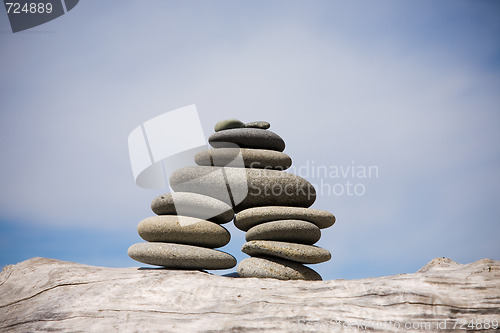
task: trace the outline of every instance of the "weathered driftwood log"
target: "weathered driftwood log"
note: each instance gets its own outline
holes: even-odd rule
[[[443,329],[494,329],[500,319],[500,262],[487,259],[463,266],[445,258],[435,259],[416,273],[358,280],[308,281],[285,281],[252,278],[246,279],[210,275],[206,272],[153,269],[95,267],[43,258],[34,258],[15,265],[5,267],[0,275],[0,332],[220,332],[299,332],[368,331],[435,331]]]

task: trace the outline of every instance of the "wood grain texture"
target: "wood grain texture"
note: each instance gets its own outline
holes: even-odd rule
[[[181,271],[157,269],[117,268],[96,267],[44,258],[34,258],[15,265],[5,266],[0,275],[0,332],[260,332],[332,332],[341,330],[350,331],[378,331],[382,332],[423,331],[428,323],[433,331],[446,320],[447,330],[452,329],[454,321],[500,320],[500,261],[485,259],[464,266],[445,258],[434,259],[417,273],[357,280],[307,281],[285,281],[251,278],[247,279],[217,276],[198,271]],[[414,329],[403,329],[409,323]]]

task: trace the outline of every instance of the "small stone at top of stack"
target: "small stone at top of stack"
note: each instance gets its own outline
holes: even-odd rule
[[[253,257],[242,260],[238,267],[238,274],[243,277],[265,277],[281,279],[294,279],[321,280],[321,275],[303,264],[312,264],[327,261],[332,257],[327,250],[312,245],[320,239],[320,229],[334,225],[335,217],[329,212],[308,208],[314,203],[316,196],[315,188],[306,180],[300,177],[283,171],[291,167],[292,159],[284,153],[285,143],[280,136],[269,130],[269,122],[259,121],[245,124],[237,119],[229,119],[215,124],[215,133],[209,137],[209,144],[215,148],[198,153],[195,157],[195,161],[198,166],[182,168],[174,172],[170,178],[170,184],[174,190],[199,193],[216,198],[232,206],[236,213],[235,226],[246,232],[247,243],[243,245],[242,251]]]
[[[215,126],[215,133],[209,137],[209,141],[212,146],[216,148],[201,152],[195,155],[195,159],[196,165],[205,166],[259,168],[285,170],[291,166],[292,162],[291,158],[282,152],[285,147],[284,141],[277,135],[270,131],[266,131],[270,126],[269,122],[261,121],[257,121],[245,124],[237,119],[230,119],[218,122]],[[243,160],[243,165],[238,163]],[[241,156],[241,160],[237,158]]]

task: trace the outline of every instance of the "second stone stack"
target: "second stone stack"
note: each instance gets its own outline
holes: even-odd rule
[[[264,277],[280,279],[322,280],[321,276],[315,271],[303,264],[315,264],[331,260],[331,253],[327,250],[313,245],[321,238],[321,229],[333,225],[335,221],[334,215],[326,211],[308,208],[279,206],[266,206],[246,209],[236,214],[234,222],[236,227],[246,232],[246,242],[241,250],[252,257],[243,260],[238,264],[237,271],[241,277]]]

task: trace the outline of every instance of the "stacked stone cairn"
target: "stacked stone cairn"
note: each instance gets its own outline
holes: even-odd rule
[[[211,270],[233,268],[236,264],[236,259],[228,253],[213,249],[229,244],[231,234],[219,224],[230,222],[234,218],[234,213],[231,207],[222,201],[201,194],[182,192],[175,192],[159,196],[153,200],[151,207],[156,216],[150,217],[141,221],[138,226],[138,233],[148,243],[138,243],[131,246],[128,250],[128,255],[135,260],[147,264],[161,266],[172,269]]]
[[[237,268],[240,277],[253,277],[285,279],[321,280],[321,275],[303,264],[314,264],[328,261],[331,257],[330,251],[312,245],[321,238],[320,229],[332,226],[335,222],[335,216],[329,212],[309,208],[316,200],[316,191],[308,181],[296,175],[284,171],[292,165],[291,157],[284,153],[285,143],[280,136],[269,130],[270,124],[263,121],[244,123],[235,119],[228,119],[217,123],[213,134],[208,139],[213,148],[196,154],[194,160],[197,165],[184,167],[174,171],[169,178],[169,183],[174,192],[157,197],[152,203],[152,209],[158,216],[148,218],[139,223],[138,230],[140,236],[149,243],[134,244],[128,249],[129,256],[140,262],[169,268],[190,269],[226,269],[236,266],[236,259],[229,254],[213,249],[226,245],[230,239],[229,231],[219,225],[234,220],[235,226],[246,233],[246,241],[241,250],[251,256],[240,262]]]

